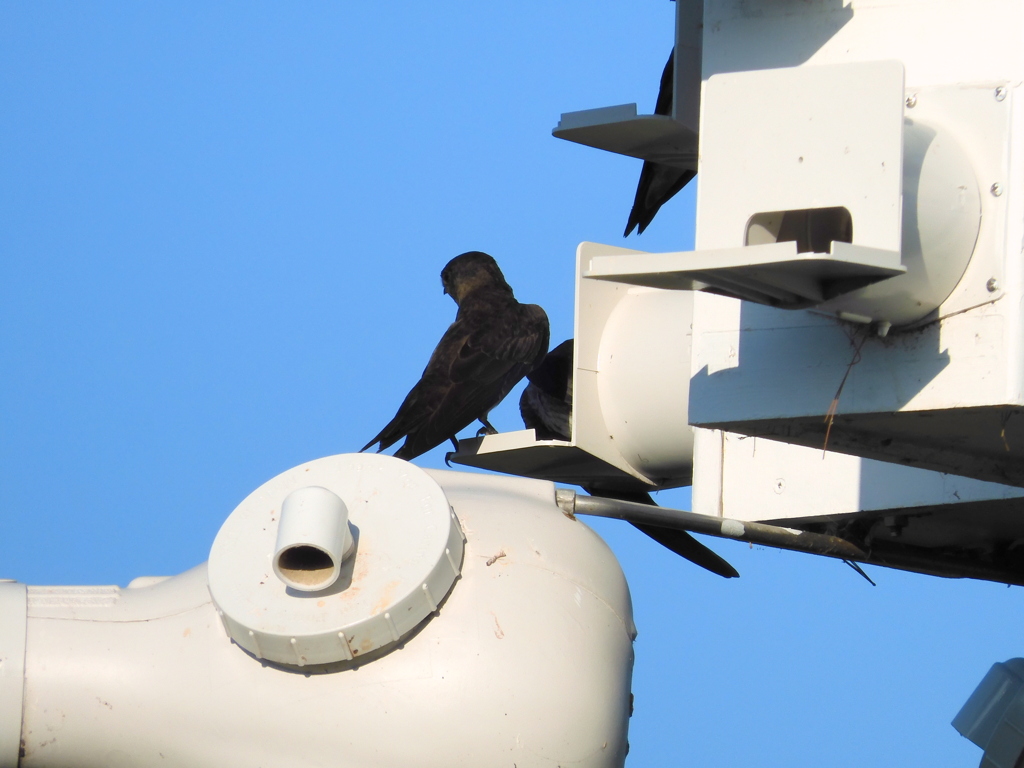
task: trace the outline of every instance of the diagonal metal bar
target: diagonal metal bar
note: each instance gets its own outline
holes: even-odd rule
[[[847,540],[835,536],[758,523],[711,516],[637,503],[577,494],[569,489],[556,489],[556,502],[565,513],[571,515],[579,514],[618,519],[630,522],[686,531],[782,549],[859,562],[947,578],[970,578],[1024,586],[1024,571],[996,562],[988,563],[965,557],[953,557],[916,548],[878,541],[873,542],[869,553]]]
[[[863,550],[846,540],[830,535],[799,531],[782,527],[710,516],[638,503],[581,495],[567,489],[556,489],[556,501],[565,513],[590,515],[625,520],[631,522],[678,529],[778,548],[845,559],[868,561],[869,557]]]

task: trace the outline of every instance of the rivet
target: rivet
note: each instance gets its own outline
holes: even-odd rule
[[[997,197],[1002,195],[1003,190],[1001,184],[998,182],[996,182],[991,185],[990,190],[991,194]]]
[[[994,94],[997,101],[1002,102],[1006,97],[1007,91],[1005,87],[1000,86],[996,88]]]
[[[918,99],[917,94],[912,94],[906,97],[906,104],[907,108],[915,108]]]
[[[986,284],[986,287],[989,292],[994,292],[998,290],[999,286],[998,280],[994,277],[989,278]]]

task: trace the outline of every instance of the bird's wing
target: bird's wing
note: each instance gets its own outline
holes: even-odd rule
[[[524,389],[520,399],[520,413],[525,426],[534,429],[539,440],[557,439],[569,441],[571,437],[572,391],[574,339],[569,338],[547,353],[542,362],[528,374],[529,385]]]
[[[537,440],[558,440],[569,441],[571,437],[571,421],[572,409],[571,404],[548,394],[532,382],[523,391],[519,404],[520,412],[524,425],[528,429],[534,429]]]
[[[490,382],[504,377],[511,366],[528,365],[530,371],[542,361],[547,352],[549,336],[549,327],[546,315],[539,306],[517,304],[492,312],[485,310],[468,314],[466,319],[470,332],[450,370],[452,381]]]
[[[451,363],[445,373],[436,377],[437,382],[425,409],[426,415],[409,434],[407,441],[395,455],[401,458],[413,458],[441,443],[486,414],[505,397],[512,387],[543,359],[549,340],[548,320],[542,309],[534,305],[516,305],[506,311],[461,313],[455,325],[463,329],[463,335],[459,335],[457,352],[438,361]],[[429,364],[423,381],[434,380]]]
[[[365,450],[376,443],[380,443],[378,451],[383,451],[424,424],[443,400],[450,386],[450,369],[468,340],[470,333],[465,322],[458,318],[449,327],[432,353],[420,379],[409,392],[392,420],[361,450]]]

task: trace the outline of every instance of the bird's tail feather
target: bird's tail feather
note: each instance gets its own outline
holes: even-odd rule
[[[359,452],[362,453],[375,444],[379,443],[376,453],[380,453],[394,442],[394,440],[388,442],[385,433],[387,432],[387,428],[386,428],[360,449]]]
[[[634,523],[634,526],[666,548],[695,564],[711,572],[724,578],[735,578],[740,575],[733,566],[712,550],[696,540],[693,536],[685,531]]]
[[[739,574],[733,566],[712,550],[701,543],[686,531],[636,523],[631,524],[663,546],[693,563],[724,578],[737,578]],[[658,506],[649,493],[642,492],[616,491],[583,487],[590,495]]]

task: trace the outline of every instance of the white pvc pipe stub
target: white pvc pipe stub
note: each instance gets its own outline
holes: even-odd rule
[[[309,486],[292,491],[283,501],[273,559],[273,569],[278,578],[291,588],[307,592],[321,591],[333,585],[339,576],[343,559],[353,548],[353,539],[348,522],[348,510],[341,498],[328,489],[317,486]]]

